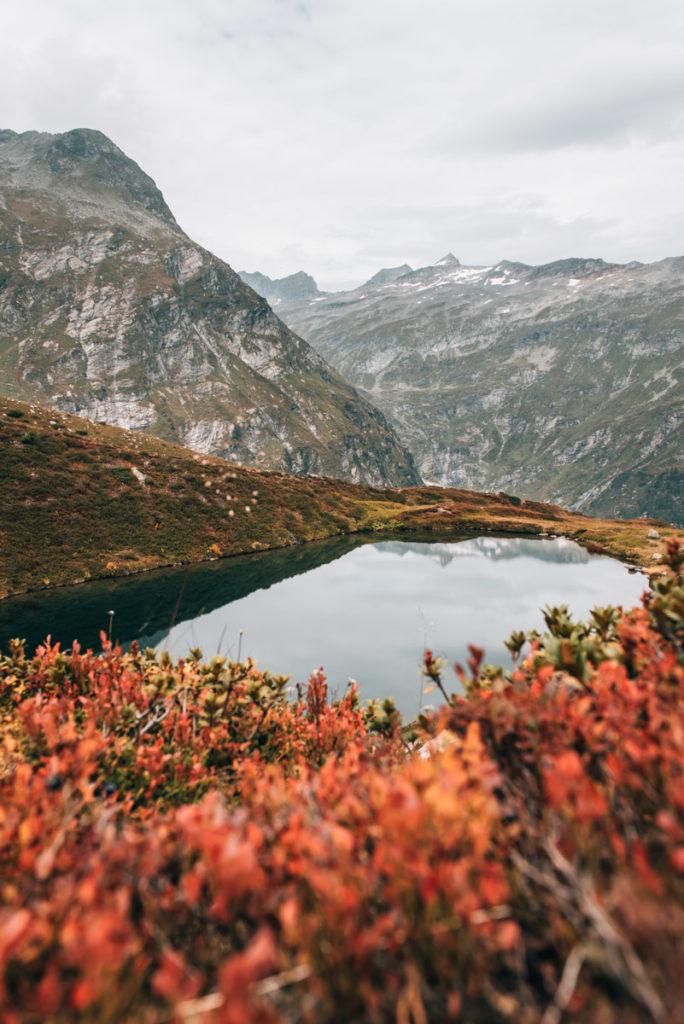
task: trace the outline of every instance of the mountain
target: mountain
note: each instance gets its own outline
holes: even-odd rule
[[[390,283],[407,274],[413,272],[411,267],[407,263],[403,265],[391,268],[383,268],[370,278],[364,287],[373,287],[377,285],[382,285]]]
[[[244,271],[237,272],[241,279],[272,305],[276,306],[283,303],[316,298],[325,294],[319,291],[314,278],[302,271],[274,280],[259,272],[251,273]]]
[[[410,554],[425,557],[444,567],[457,559],[485,558],[492,561],[498,561],[529,557],[558,564],[586,564],[591,556],[586,550],[575,543],[563,537],[556,538],[554,545],[546,546],[539,544],[538,540],[524,537],[478,536],[462,540],[457,544],[452,543],[395,541],[382,543],[380,549],[404,557]]]
[[[684,375],[682,353],[684,338],[684,257],[648,264],[611,264],[599,259],[567,259],[536,267],[507,261],[491,267],[466,267],[450,253],[435,265],[395,275],[384,271],[356,290],[281,306],[279,314],[385,413],[412,454],[424,479],[444,485],[491,491],[504,490],[601,515],[631,517],[653,515],[684,526]]]
[[[81,129],[61,134],[0,132],[0,393],[153,434],[197,450],[288,472],[323,474],[382,485],[419,483],[415,467],[382,415],[338,375],[314,350],[284,325],[266,304],[229,266],[184,235],[152,179],[100,132]]]

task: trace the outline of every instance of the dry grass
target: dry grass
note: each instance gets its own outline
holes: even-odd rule
[[[471,531],[570,537],[592,550],[604,552],[652,572],[659,568],[652,555],[661,553],[668,538],[684,532],[649,520],[621,521],[594,519],[547,504],[461,490],[426,487],[381,490],[328,478],[299,477],[254,470],[216,457],[200,455],[145,434],[139,434],[4,398],[0,400],[0,469],[3,481],[3,499],[0,505],[0,596],[106,576],[121,576],[165,565],[175,565],[359,532],[427,532],[444,537]],[[659,539],[648,539],[648,531],[657,528]]]

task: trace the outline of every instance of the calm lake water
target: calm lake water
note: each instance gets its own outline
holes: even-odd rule
[[[292,682],[305,681],[312,670],[323,667],[332,690],[341,695],[351,677],[360,684],[362,698],[393,696],[404,713],[414,716],[421,704],[420,664],[425,646],[450,660],[466,663],[468,642],[485,648],[488,663],[511,665],[504,641],[513,629],[543,628],[542,606],[566,603],[575,617],[584,617],[593,605],[618,604],[628,607],[637,604],[648,583],[642,574],[631,575],[619,561],[591,555],[565,538],[543,540],[490,536],[435,543],[392,541],[378,543],[352,538],[226,560],[197,567],[147,574],[122,581],[106,581],[0,602],[0,648],[5,650],[10,636],[25,637],[32,648],[49,633],[67,648],[77,636],[84,646],[99,647],[99,630],[109,628],[109,609],[114,610],[113,636],[125,644],[135,639],[178,656],[199,645],[207,658],[218,651],[232,658],[252,656],[261,667],[292,675]],[[447,689],[457,689],[457,679],[448,669]]]

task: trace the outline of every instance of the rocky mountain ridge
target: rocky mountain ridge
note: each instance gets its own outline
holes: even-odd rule
[[[537,267],[508,261],[489,267],[465,267],[450,253],[434,265],[414,270],[405,266],[385,269],[357,289],[279,306],[280,315],[386,414],[415,458],[423,478],[442,485],[506,491],[563,504],[595,514],[626,517],[654,515],[682,525],[684,515],[684,257],[648,264],[612,264],[599,259],[565,259]]]
[[[244,271],[238,271],[240,278],[273,306],[277,308],[280,304],[315,298],[327,294],[320,291],[313,277],[302,271],[297,272],[279,279],[273,279],[259,272],[251,273]]]
[[[285,326],[267,305],[229,266],[196,244],[180,229],[154,181],[101,133],[81,128],[61,135],[0,131],[0,393],[76,413],[130,429],[143,430],[194,449],[271,469],[336,476],[378,485],[419,483],[415,467],[382,415],[353,389],[306,343]]]

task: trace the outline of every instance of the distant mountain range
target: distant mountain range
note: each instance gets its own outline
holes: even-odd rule
[[[320,292],[313,277],[301,271],[279,279],[272,279],[259,272],[251,273],[239,271],[239,275],[243,281],[269,302],[272,306],[276,307],[283,303],[315,298],[327,293]]]
[[[380,485],[419,483],[415,466],[381,413],[277,318],[268,305],[229,266],[193,242],[180,228],[152,179],[100,132],[81,129],[60,134],[0,132],[0,394],[59,408],[130,429],[143,430],[194,449],[254,464],[260,468],[329,475]]]
[[[594,514],[629,517],[652,515],[684,526],[684,257],[649,264],[611,264],[599,259],[568,259],[536,267],[505,261],[490,267],[466,267],[450,253],[434,265],[414,270],[406,265],[384,269],[356,290],[280,301],[278,314],[387,415],[427,481],[549,500]]]

